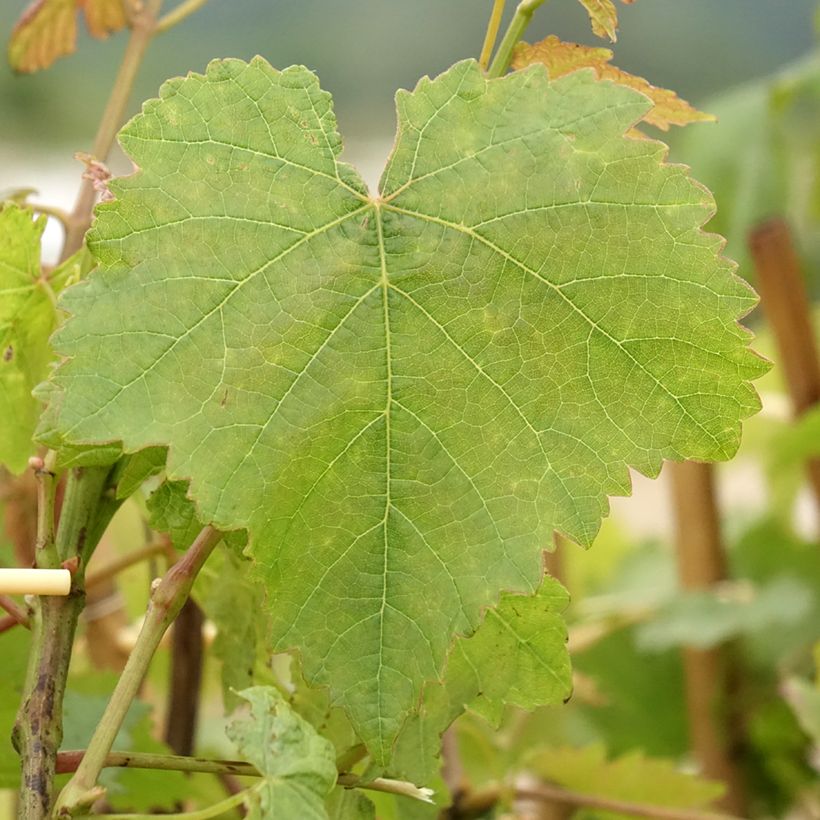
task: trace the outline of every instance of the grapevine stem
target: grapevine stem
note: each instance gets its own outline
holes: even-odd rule
[[[103,163],[108,157],[123,119],[135,79],[147,48],[156,32],[156,18],[163,0],[147,0],[141,8],[133,11],[130,22],[131,34],[116,78],[97,131],[92,150],[92,156]],[[90,225],[96,194],[93,182],[85,177],[82,182],[74,208],[67,223],[64,243],[60,261],[64,261],[82,247],[85,235]]]
[[[544,784],[536,787],[516,789],[516,797],[551,802],[567,806],[586,807],[619,814],[658,820],[739,820],[731,815],[693,809],[683,809],[637,803],[570,791],[557,786]]]
[[[537,8],[543,4],[546,0],[521,0],[499,46],[495,56],[488,71],[488,77],[495,78],[502,76],[507,70],[511,62],[514,48],[521,38],[529,24]]]
[[[47,215],[58,220],[61,224],[66,231],[71,220],[70,214],[63,209],[55,206],[39,203],[28,203],[34,212]]]
[[[482,69],[486,70],[489,64],[496,41],[502,18],[505,6],[506,0],[494,0],[493,6],[489,20],[479,60],[479,64]]]
[[[62,701],[76,626],[84,601],[83,562],[77,560],[70,593],[66,597],[40,596],[35,601],[31,618],[32,646],[21,704],[14,730],[13,742],[21,757],[22,773],[20,792],[20,814],[28,820],[43,820],[50,810],[57,751],[62,738]],[[41,472],[41,508],[38,512],[38,563],[76,558],[91,547],[88,543],[104,526],[108,511],[101,509],[102,493],[110,468],[76,468],[69,473],[56,540],[53,535],[53,503],[54,479],[48,459]]]
[[[159,20],[156,27],[156,34],[163,33],[174,27],[204,6],[209,0],[184,0]]]
[[[167,770],[191,773],[224,774],[246,777],[261,777],[260,772],[252,765],[243,761],[216,760],[194,757],[131,752],[109,752],[104,759],[103,767],[112,767]],[[402,795],[429,803],[429,793],[411,783],[387,778],[379,778],[369,781],[363,781],[355,775],[347,773],[339,773],[337,784],[346,788],[359,788]],[[57,773],[67,773],[77,770],[86,753],[81,750],[59,752],[57,763]]]
[[[29,616],[26,610],[10,597],[6,595],[0,595],[0,608],[6,611],[15,622],[30,629],[30,623]]]
[[[69,817],[92,804],[105,791],[96,783],[130,706],[143,680],[155,651],[167,629],[176,617],[189,595],[197,574],[216,545],[222,539],[222,533],[210,526],[205,526],[181,560],[171,567],[162,579],[154,583],[145,620],[133,650],[112,695],[104,714],[74,775],[59,797],[55,811],[56,817]]]
[[[86,580],[86,588],[90,589],[112,579],[125,570],[129,569],[135,565],[160,554],[171,555],[172,549],[165,541],[154,541],[139,549],[122,556],[89,574]]]
[[[53,451],[49,452],[48,462],[37,459],[37,463],[33,464],[35,477],[37,484],[37,535],[35,543],[35,565],[41,569],[58,569],[61,563],[55,542],[55,511],[56,475],[52,470],[53,460]]]
[[[242,804],[250,792],[257,787],[253,787],[239,792],[217,803],[203,809],[189,812],[177,813],[162,815],[167,820],[206,820],[221,816],[230,809]],[[107,814],[94,816],[101,820],[156,820],[156,814]]]

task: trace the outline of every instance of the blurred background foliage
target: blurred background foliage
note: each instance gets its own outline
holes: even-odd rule
[[[617,501],[591,553],[563,544],[561,575],[573,598],[568,614],[576,693],[568,705],[525,714],[509,708],[498,730],[470,711],[457,722],[456,740],[467,779],[485,785],[523,768],[568,787],[628,799],[697,806],[714,797],[714,785],[681,776],[650,757],[669,759],[692,771],[681,648],[726,646],[736,673],[732,707],[740,715],[742,746],[738,751],[751,816],[820,817],[820,692],[817,667],[820,636],[819,514],[804,481],[805,460],[820,453],[820,410],[792,423],[774,343],[766,324],[754,315],[759,350],[776,362],[760,384],[765,410],[747,424],[739,457],[718,470],[719,501],[730,572],[726,583],[705,592],[684,592],[678,584],[667,486],[636,477],[634,498]],[[710,227],[724,234],[744,276],[755,281],[745,242],[751,226],[774,215],[788,218],[813,295],[820,293],[820,58],[816,50],[816,0],[641,0],[620,8],[621,28],[614,64],[677,92],[720,120],[669,134],[673,160],[686,162],[715,193],[719,210]],[[393,93],[479,50],[490,3],[477,0],[212,0],[202,12],[153,44],[135,90],[133,109],[169,76],[202,69],[211,57],[263,55],[278,67],[302,62],[319,72],[323,86],[332,92],[349,154],[374,181],[393,139]],[[81,33],[78,53],[45,72],[22,78],[0,69],[0,188],[39,187],[41,200],[69,206],[81,171],[71,154],[88,148],[123,48],[123,34],[100,44]],[[198,753],[232,757],[223,729],[221,667],[282,685],[303,713],[332,737],[348,739],[349,728],[319,694],[307,691],[285,658],[271,660],[252,643],[256,627],[230,596],[254,596],[235,560],[226,554],[209,566],[197,586],[197,599],[218,633],[206,671]],[[214,778],[120,771],[109,776],[113,806],[142,809],[190,798],[205,806],[223,794]],[[65,706],[69,745],[82,746],[115,680],[94,670],[87,647],[81,645]],[[0,680],[0,787],[13,787],[17,766],[6,739],[13,715],[28,635],[18,629],[3,638],[4,673]],[[118,746],[146,751],[162,748],[150,729],[162,723],[168,656],[161,653]],[[579,3],[555,0],[542,9],[527,36],[531,42],[553,32],[566,40],[596,44]],[[115,519],[104,551],[110,559],[143,544],[140,501],[131,501]],[[119,578],[128,621],[139,619],[154,566],[132,568]],[[377,798],[379,818],[435,817],[422,807],[388,796]],[[15,0],[0,7],[0,31],[9,32],[23,5]],[[11,547],[0,544],[0,564],[13,563]],[[613,817],[617,815],[583,811],[580,817]],[[247,680],[226,680],[239,689]]]

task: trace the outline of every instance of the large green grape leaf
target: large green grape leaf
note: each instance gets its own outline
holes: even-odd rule
[[[237,694],[247,702],[249,708],[236,712],[227,730],[241,755],[259,770],[262,780],[248,792],[248,817],[258,820],[277,817],[299,817],[308,820],[328,820],[324,802],[335,784],[337,776],[333,744],[317,734],[313,727],[291,709],[274,687],[252,687]]]
[[[206,74],[170,81],[120,135],[139,172],[110,184],[116,200],[101,206],[89,242],[100,269],[63,301],[72,315],[55,342],[68,359],[55,376],[60,395],[50,428],[75,444],[122,441],[126,451],[169,444],[168,478],[189,481],[200,519],[224,529],[248,528],[251,552],[271,593],[275,645],[300,648],[309,681],[331,685],[334,702],[345,706],[376,762],[383,763],[425,680],[438,679],[454,634],[472,632],[502,590],[533,592],[541,577],[540,553],[556,529],[588,545],[607,511],[607,495],[629,492],[628,464],[654,476],[665,458],[726,459],[736,450],[741,419],[759,407],[749,381],[764,370],[737,321],[755,302],[720,254],[721,239],[699,230],[714,210],[710,195],[679,166],[664,164],[665,146],[622,136],[651,105],[644,96],[580,71],[551,82],[541,65],[491,81],[469,60],[397,97],[399,133],[377,196],[337,157],[341,146],[330,101],[311,72],[298,66],[279,73],[260,58],[211,62]]]

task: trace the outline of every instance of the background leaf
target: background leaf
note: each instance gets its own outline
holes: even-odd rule
[[[602,746],[589,746],[583,749],[551,748],[533,752],[528,759],[528,767],[543,778],[576,791],[603,797],[676,808],[705,808],[724,792],[722,784],[680,772],[670,761],[648,758],[637,751],[609,761]],[[602,818],[619,818],[632,816],[596,810],[594,816]]]
[[[77,26],[76,19],[79,9],[83,11],[87,28],[92,37],[102,38],[124,27],[127,21],[122,0],[33,0],[15,26],[9,43],[8,54],[9,62],[14,69],[21,72],[33,72],[49,67],[56,59],[74,52],[76,48]]]
[[[547,67],[550,77],[554,79],[584,68],[592,68],[599,79],[614,82],[636,90],[648,97],[654,105],[643,117],[643,121],[665,131],[672,125],[682,126],[690,123],[714,121],[715,117],[697,110],[671,90],[656,87],[641,77],[623,71],[610,63],[614,55],[610,49],[590,47],[563,41],[551,34],[544,40],[532,45],[522,42],[516,46],[512,66],[517,70],[539,62]]]
[[[57,323],[56,310],[56,296],[78,268],[77,258],[72,258],[49,275],[40,269],[40,241],[46,222],[46,216],[34,217],[29,209],[13,204],[0,205],[0,420],[0,461],[16,474],[22,472],[35,449],[32,438],[39,414],[40,404],[32,395],[32,390],[47,374],[47,369],[52,357],[49,338]]]

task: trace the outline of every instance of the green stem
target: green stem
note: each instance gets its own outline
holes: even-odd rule
[[[505,6],[506,0],[494,0],[493,6],[489,20],[479,60],[479,64],[483,71],[487,69],[497,37],[501,22]]]
[[[65,597],[39,597],[34,604],[31,620],[32,646],[21,704],[14,730],[13,742],[21,757],[20,815],[28,820],[41,820],[47,816],[51,805],[57,751],[62,739],[62,702],[77,622],[85,601],[83,563],[78,560],[69,595]],[[41,556],[47,553],[49,562],[69,559],[93,548],[88,542],[88,532],[98,524],[100,499],[110,467],[100,468],[77,468],[69,473],[56,539],[45,532],[53,525],[53,475],[46,469],[42,486],[47,488],[43,502],[47,512],[38,511],[38,545],[51,539],[53,543]]]
[[[24,627],[30,628],[30,621],[28,611],[17,603],[14,599],[6,595],[0,595],[0,608],[7,612],[14,621]]]
[[[102,768],[111,767],[164,770],[191,773],[226,774],[247,777],[261,777],[260,772],[251,764],[240,761],[220,760],[192,757],[134,752],[109,752],[104,758]],[[430,800],[430,792],[411,783],[387,778],[377,778],[365,781],[353,774],[343,772],[338,775],[337,784],[346,788],[357,788],[396,794],[427,802]],[[77,772],[82,764],[84,758],[88,753],[81,750],[59,752],[57,763],[57,773]]]
[[[209,0],[184,0],[159,20],[156,27],[156,33],[163,33],[174,27],[205,5]]]
[[[42,461],[35,467],[34,472],[37,483],[37,534],[35,544],[35,563],[38,568],[52,569],[59,568],[61,563],[55,542],[55,499],[57,482],[55,474],[52,469],[53,458],[49,458],[48,463]]]
[[[92,157],[101,162],[105,162],[112,148],[125,113],[136,76],[146,51],[156,31],[156,18],[163,0],[148,0],[130,17],[131,34],[116,78],[97,131],[92,150]],[[90,225],[96,194],[92,180],[84,178],[73,210],[66,226],[65,238],[60,261],[64,261],[82,247],[87,229]]]
[[[515,46],[520,40],[528,26],[537,8],[543,4],[546,0],[521,0],[500,44],[488,71],[488,77],[497,78],[505,74],[511,62]]]
[[[37,213],[44,214],[58,220],[64,229],[66,230],[71,218],[69,213],[58,207],[41,203],[29,203],[30,207]]]
[[[255,786],[242,791],[206,808],[195,811],[162,815],[165,820],[209,820],[209,818],[219,817],[230,809],[240,805],[245,801],[249,793],[259,787]],[[102,820],[156,820],[156,814],[107,814],[105,815],[94,815]]]
[[[182,559],[173,566],[160,581],[154,583],[146,617],[134,648],[119,679],[105,712],[74,775],[59,797],[55,811],[56,817],[70,817],[82,812],[104,793],[97,781],[130,706],[137,693],[160,641],[188,597],[196,577],[203,564],[222,537],[222,533],[208,525],[199,534]]]

